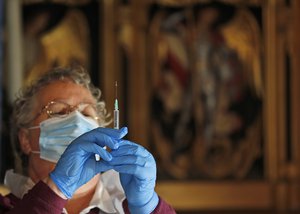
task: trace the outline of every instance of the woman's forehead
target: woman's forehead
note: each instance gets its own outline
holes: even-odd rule
[[[81,103],[94,103],[96,102],[94,98],[89,90],[83,86],[75,83],[69,80],[59,80],[50,83],[43,87],[37,92],[36,97],[36,101],[43,106],[47,104],[47,103],[51,101],[58,100],[64,101],[71,105],[75,105]]]

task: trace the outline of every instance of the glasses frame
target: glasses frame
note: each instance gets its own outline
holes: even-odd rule
[[[47,113],[48,118],[58,117],[60,116],[53,116],[52,114],[53,112],[49,109],[51,105],[55,104],[56,103],[64,104],[64,105],[68,106],[68,108],[66,114],[61,116],[62,117],[64,117],[68,115],[72,112],[78,109],[79,105],[84,105],[84,104],[93,106],[95,108],[96,114],[97,112],[97,104],[85,103],[80,103],[76,105],[71,105],[62,101],[51,101],[47,103],[40,111],[29,123],[30,123],[36,119],[45,112]],[[98,122],[99,117],[98,116],[92,117],[94,116],[89,116],[94,119]]]

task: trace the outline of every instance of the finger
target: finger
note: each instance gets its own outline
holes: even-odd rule
[[[113,166],[113,169],[121,174],[129,174],[133,175],[138,178],[141,179],[148,179],[155,178],[156,176],[156,171],[150,170],[147,168],[135,165],[127,165],[123,166],[123,165],[121,166]]]
[[[138,144],[131,141],[122,139],[122,140],[119,141],[120,144],[125,145],[139,146],[142,146]]]
[[[95,129],[82,135],[73,141],[84,144],[88,142],[97,144],[98,145],[104,147],[104,146],[108,146],[109,148],[116,149],[119,147],[119,140],[113,138],[108,135],[101,133],[103,132],[98,132],[98,129]]]
[[[119,142],[119,144],[123,146],[128,145],[132,146],[143,147],[142,145],[138,144],[128,140],[121,139]]]
[[[154,165],[155,164],[151,156],[145,158],[145,157],[136,156],[130,155],[126,155],[128,156],[114,157],[109,161],[110,166],[111,165],[116,166],[133,165],[137,165],[143,167],[150,167]]]
[[[149,157],[147,156],[151,155],[145,148],[139,145],[135,144],[129,144],[125,145],[122,143],[120,143],[119,146],[119,148],[111,151],[111,155],[114,157],[128,155],[132,155],[144,157]]]
[[[97,132],[108,135],[109,136],[116,139],[122,139],[128,132],[128,131],[127,127],[122,127],[121,129],[117,129],[105,128],[100,127],[96,129]]]
[[[92,144],[91,146],[85,145],[83,147],[84,150],[93,154],[98,154],[102,159],[106,161],[110,161],[112,158],[111,154],[104,148],[96,144]]]
[[[112,166],[108,164],[104,161],[103,160],[101,161],[96,161],[95,166],[95,171],[98,173],[104,172],[109,170],[113,169],[113,166]]]
[[[85,163],[85,165],[83,167],[82,176],[91,176],[91,177],[87,179],[89,180],[97,174],[112,169],[112,166],[110,166],[103,161],[95,161],[94,157],[92,156],[90,156]]]

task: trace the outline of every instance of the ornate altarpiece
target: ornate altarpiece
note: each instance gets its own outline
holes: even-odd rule
[[[99,81],[109,108],[112,109],[114,94],[114,81],[118,79],[121,116],[121,124],[129,127],[130,139],[142,144],[153,152],[158,161],[158,173],[157,192],[178,210],[253,209],[295,210],[300,208],[299,168],[299,139],[300,117],[298,112],[300,99],[297,68],[299,68],[300,48],[299,39],[300,3],[296,0],[221,0],[217,1],[201,0],[104,0],[98,2],[99,9],[102,13],[99,19],[102,43],[99,48],[99,61],[102,67],[99,72]],[[77,34],[83,44],[82,53],[90,47],[84,43],[86,34]],[[79,61],[84,64],[88,58],[88,54],[78,54]],[[86,26],[71,18],[67,20],[78,26]],[[71,5],[73,1],[62,1]],[[90,2],[82,0],[82,5]],[[81,28],[80,32],[87,32]]]
[[[293,27],[299,18],[299,2],[279,0],[222,0],[218,1],[196,0],[145,0],[119,1],[103,0],[103,73],[101,81],[109,108],[112,109],[114,93],[112,87],[117,79],[121,89],[119,98],[121,105],[122,116],[121,123],[129,127],[130,139],[141,143],[155,154],[158,164],[158,173],[157,192],[178,210],[208,210],[215,209],[292,210],[300,208],[299,169],[299,114],[297,110],[299,106],[299,86],[295,83],[300,78],[295,69],[300,66],[296,59],[299,58],[298,30]]]

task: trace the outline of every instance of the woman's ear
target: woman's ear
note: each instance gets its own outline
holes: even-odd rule
[[[21,149],[24,154],[29,155],[29,154],[31,151],[32,150],[31,147],[29,139],[29,134],[28,129],[25,129],[23,128],[19,131],[18,136]]]

